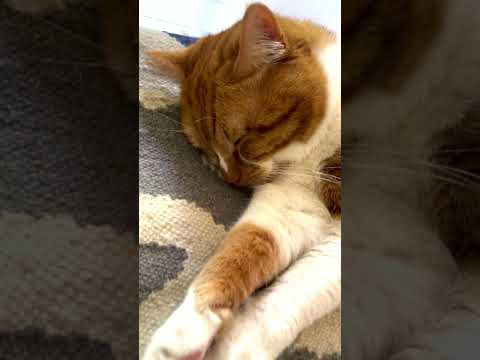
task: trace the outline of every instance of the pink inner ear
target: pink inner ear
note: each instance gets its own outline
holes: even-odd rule
[[[259,38],[266,39],[273,41],[281,41],[282,37],[280,29],[273,13],[263,4],[254,4],[249,7],[246,12],[244,18],[244,35],[251,40],[255,41]]]
[[[274,28],[269,28],[265,27],[264,30],[264,32],[268,39],[270,39],[274,41],[280,41],[280,34],[273,29]]]
[[[283,44],[283,47],[277,47],[277,51],[283,51],[286,47],[282,32],[274,15],[264,4],[252,4],[246,11],[243,21],[243,26],[240,44],[240,50],[236,68],[238,76],[247,76],[257,69],[263,64],[269,63],[273,59],[278,59],[278,56],[276,56],[264,41],[269,41]],[[267,46],[267,51],[262,51],[264,46]]]
[[[268,9],[264,9],[261,7],[258,12],[253,14],[253,31],[257,32],[257,36],[259,35],[272,41],[281,41],[281,33],[278,25],[272,13]]]

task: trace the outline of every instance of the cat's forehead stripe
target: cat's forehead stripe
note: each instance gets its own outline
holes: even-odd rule
[[[217,152],[217,155],[219,159],[219,163],[221,167],[225,172],[226,173],[228,173],[228,166],[224,158]]]

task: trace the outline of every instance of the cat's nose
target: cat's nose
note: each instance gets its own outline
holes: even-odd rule
[[[226,182],[234,185],[239,183],[240,178],[240,174],[236,172],[230,171],[227,172],[222,169],[222,173],[223,177]]]
[[[223,178],[226,182],[233,184],[237,184],[240,179],[240,172],[237,165],[234,160],[232,156],[223,156],[219,153],[217,153],[218,161],[219,168]]]
[[[233,162],[229,162],[228,166],[224,167],[221,167],[221,172],[223,177],[226,182],[232,184],[236,185],[240,182],[241,176],[241,172],[237,165],[232,161]]]

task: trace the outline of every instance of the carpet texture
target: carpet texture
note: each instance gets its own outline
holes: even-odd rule
[[[226,230],[239,216],[248,203],[249,193],[229,186],[219,179],[208,167],[203,165],[199,155],[187,142],[181,131],[179,120],[178,97],[178,85],[163,77],[149,63],[144,51],[181,47],[180,43],[167,34],[141,28],[140,33],[139,75],[140,86],[139,93],[141,104],[139,123],[140,141],[140,217],[140,309],[139,313],[140,345],[139,351],[141,357],[154,331],[169,315],[182,299],[190,282],[224,237]],[[280,356],[280,360],[331,360],[340,358],[340,312],[337,311],[303,332],[292,347],[288,349]]]
[[[85,1],[80,5],[68,3],[65,11],[39,17],[21,15],[0,3],[0,297],[0,360],[135,359],[138,353],[138,264],[137,249],[138,203],[137,186],[138,148],[137,117],[138,107],[127,102],[110,70],[103,64],[101,48],[98,43],[97,16],[92,1]]]

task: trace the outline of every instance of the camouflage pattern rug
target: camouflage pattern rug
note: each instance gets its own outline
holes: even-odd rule
[[[227,229],[238,217],[248,203],[249,193],[231,187],[220,180],[208,167],[203,165],[198,154],[187,142],[180,130],[178,103],[178,86],[156,72],[146,61],[145,50],[181,47],[179,43],[168,34],[140,29],[140,85],[139,94],[141,103],[139,123],[140,141],[140,184],[139,207],[140,234],[139,295],[140,300],[139,321],[140,338],[139,351],[141,357],[154,331],[169,315],[181,300],[190,282],[223,238]],[[294,345],[281,355],[281,360],[327,360],[340,358],[340,310],[313,325],[302,333]]]
[[[0,2],[0,304],[0,360],[76,360],[133,359],[137,357],[138,337],[138,270],[137,141],[137,106],[126,101],[113,75],[104,63],[98,35],[96,11],[91,1],[81,1],[81,5],[68,3],[65,11],[38,17],[19,14]]]

